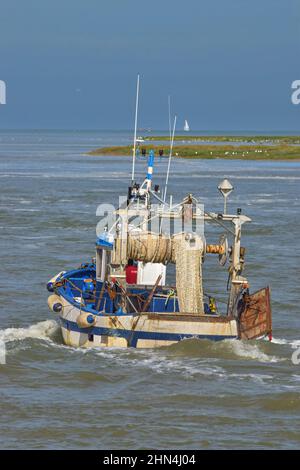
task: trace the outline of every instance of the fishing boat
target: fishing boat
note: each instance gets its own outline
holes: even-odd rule
[[[242,227],[251,220],[239,207],[235,213],[228,213],[227,206],[228,198],[234,188],[226,178],[217,188],[225,199],[223,212],[207,211],[193,194],[189,194],[176,204],[173,197],[167,198],[168,184],[176,120],[175,115],[165,187],[161,195],[159,185],[152,183],[155,158],[154,150],[149,151],[147,172],[144,179],[139,184],[135,178],[137,109],[136,106],[135,129],[131,181],[125,201],[114,212],[114,221],[100,232],[95,243],[95,258],[71,271],[58,273],[47,283],[49,308],[58,316],[64,343],[74,347],[119,347],[152,348],[166,346],[189,338],[207,339],[217,341],[229,339],[248,340],[264,337],[272,338],[272,324],[269,286],[251,294],[248,280],[244,275],[246,249],[241,243]],[[226,300],[222,303],[217,297],[204,289],[204,265],[208,257],[215,257],[218,264],[227,271]],[[218,240],[211,239],[210,230],[206,236],[206,226],[218,228]],[[176,269],[172,278],[172,266]]]
[[[185,120],[184,126],[184,130],[185,132],[189,132],[190,130],[190,128],[187,120]]]
[[[217,341],[227,339],[254,339],[264,336],[272,337],[270,291],[268,287],[251,294],[248,280],[243,274],[245,259],[245,249],[241,244],[241,232],[243,225],[252,221],[238,209],[236,214],[227,214],[227,198],[233,188],[227,179],[218,186],[225,199],[224,213],[206,212],[193,195],[189,194],[178,204],[167,203],[160,197],[157,185],[152,190],[154,152],[150,151],[147,175],[141,186],[135,182],[129,187],[126,205],[115,210],[116,220],[112,226],[101,233],[96,242],[96,254],[91,263],[84,264],[74,270],[60,273],[48,282],[47,287],[51,294],[48,299],[49,308],[58,315],[65,344],[80,347],[97,346],[150,348],[169,345],[187,338],[203,338]],[[219,264],[228,270],[228,299],[224,312],[212,295],[206,295],[203,290],[203,265],[207,256],[215,256]],[[216,244],[206,240],[204,226],[211,223],[225,230]],[[167,267],[175,263],[176,271],[176,281],[174,286],[167,283]]]

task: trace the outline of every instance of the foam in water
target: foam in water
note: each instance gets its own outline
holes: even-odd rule
[[[274,338],[273,336],[272,340],[272,344],[278,344],[282,345],[285,344],[289,344],[288,340],[279,338]],[[264,338],[265,341],[269,341],[268,338]]]
[[[59,327],[55,320],[46,320],[35,324],[25,328],[8,328],[0,331],[0,340],[4,341],[5,343],[14,341],[18,341],[30,338],[43,339],[48,339],[56,333]]]
[[[98,349],[97,354],[104,356],[113,360],[115,359],[131,363],[131,364],[140,365],[162,373],[170,370],[176,370],[186,374],[223,375],[224,371],[219,367],[203,367],[203,364],[196,364],[192,361],[189,363],[185,361],[180,361],[163,357],[159,354],[153,354],[153,350],[150,355],[137,351],[133,352],[140,357],[126,357],[128,352],[124,349],[121,355],[119,350],[99,351]],[[24,328],[9,328],[0,330],[0,340],[7,342],[20,341],[31,338],[47,340],[52,342],[51,338],[58,332],[59,326],[55,320],[46,320]],[[225,340],[221,346],[226,346],[235,356],[247,359],[252,359],[259,362],[270,363],[280,362],[285,359],[269,355],[260,350],[259,345],[235,340]],[[300,346],[300,340],[288,341],[284,339],[276,339],[272,342],[279,344],[289,344],[293,349]],[[89,349],[75,349],[84,353],[88,352]],[[73,349],[62,345],[58,345],[69,349]],[[134,353],[130,350],[130,356]]]
[[[300,347],[300,340],[289,340],[282,338],[274,338],[273,336],[272,341],[272,343],[275,344],[284,345],[288,345],[295,349]]]
[[[233,353],[240,357],[257,360],[259,362],[279,362],[283,360],[275,356],[270,356],[261,351],[257,345],[252,344],[241,341],[234,340],[234,341],[230,340],[226,340],[226,342],[230,347]]]
[[[213,375],[223,376],[225,373],[223,367],[208,365],[205,359],[203,361],[193,358],[172,359],[160,353],[162,351],[150,349],[148,350],[139,349],[133,350],[134,349],[109,348],[109,350],[94,350],[94,353],[102,358],[109,359],[123,367],[126,366],[128,369],[132,367],[135,370],[140,369],[148,369],[158,374],[177,373],[188,378],[197,375],[204,375],[208,376]]]

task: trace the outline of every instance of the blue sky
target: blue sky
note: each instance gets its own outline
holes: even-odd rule
[[[298,0],[153,0],[59,0],[1,0],[0,13],[0,79],[5,80],[7,87],[7,104],[0,107],[0,128],[129,129],[133,127],[135,84],[137,72],[141,73],[141,87],[140,126],[164,129],[168,127],[167,96],[171,94],[173,111],[177,111],[180,128],[187,117],[193,130],[300,130],[300,106],[291,105],[291,82],[300,78],[300,4]]]

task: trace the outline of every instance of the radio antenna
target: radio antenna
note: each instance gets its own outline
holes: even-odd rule
[[[137,78],[136,97],[135,114],[134,133],[134,140],[133,153],[132,172],[132,184],[133,186],[135,175],[135,167],[136,153],[136,149],[137,129],[138,110],[139,98],[139,90],[140,80],[140,76],[138,73]]]
[[[169,127],[170,143],[170,147],[171,145],[172,134],[171,123],[171,97],[172,96],[168,95],[168,107],[169,123]]]
[[[176,125],[177,117],[175,114],[173,129],[171,140],[169,157],[168,164],[168,166],[166,178],[164,196],[164,202],[165,204],[167,194],[167,190],[169,177],[171,160],[172,160],[172,156],[174,140],[175,131]]]

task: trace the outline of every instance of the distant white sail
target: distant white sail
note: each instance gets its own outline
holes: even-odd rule
[[[187,120],[185,120],[184,127],[184,131],[188,132],[190,129],[189,125]]]

